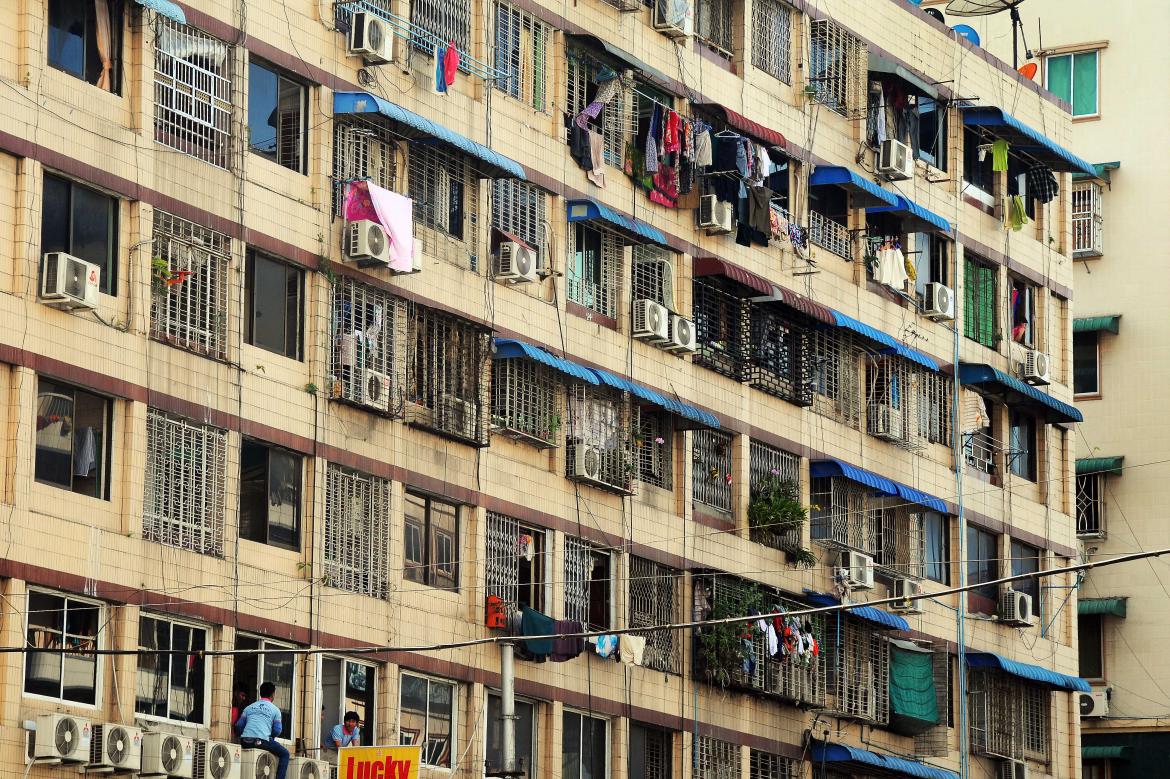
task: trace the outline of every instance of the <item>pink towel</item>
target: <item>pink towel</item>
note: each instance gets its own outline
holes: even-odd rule
[[[445,82],[448,87],[454,83],[460,62],[460,54],[456,47],[455,41],[450,41],[447,46],[443,59],[443,71]]]
[[[390,241],[390,269],[397,272],[408,273],[413,270],[413,256],[414,252],[412,202],[409,198],[366,181],[354,181],[347,185],[344,203],[344,214],[347,221],[355,221],[365,219],[377,222],[385,228]]]

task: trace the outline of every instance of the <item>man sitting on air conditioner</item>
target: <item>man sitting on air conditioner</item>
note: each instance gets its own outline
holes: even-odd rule
[[[275,692],[275,685],[271,682],[264,682],[259,689],[260,699],[246,707],[234,726],[239,733],[241,746],[247,749],[262,749],[276,756],[278,760],[276,779],[285,779],[290,757],[288,750],[275,740],[282,732],[281,711],[271,702]]]

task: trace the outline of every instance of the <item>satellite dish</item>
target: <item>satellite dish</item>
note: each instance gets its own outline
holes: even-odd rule
[[[945,23],[945,18],[942,12],[936,8],[931,7],[929,8],[923,9],[925,13],[931,16],[941,23]]]
[[[981,40],[977,31],[969,25],[961,24],[953,27],[952,29],[957,33],[968,40],[973,46],[980,46]]]
[[[1034,62],[1029,62],[1018,68],[1018,70],[1026,79],[1034,79],[1038,71],[1038,64]]]
[[[1023,0],[951,0],[945,8],[948,13],[958,16],[982,16],[991,15],[1015,8],[1023,2]]]

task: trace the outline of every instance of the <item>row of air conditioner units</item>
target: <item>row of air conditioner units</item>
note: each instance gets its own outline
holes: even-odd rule
[[[661,347],[667,351],[677,353],[693,353],[696,348],[696,335],[693,321],[672,313],[664,306],[653,300],[645,299],[635,301],[633,308],[633,337]]]
[[[277,765],[275,756],[261,750],[243,750],[239,744],[191,738],[173,734],[156,732],[144,733],[140,728],[114,723],[94,723],[87,719],[58,713],[37,716],[33,750],[33,762],[66,766],[71,773],[133,773],[142,778],[175,779],[259,779],[275,776]],[[324,761],[294,756],[290,762],[287,779],[330,779],[332,766]]]

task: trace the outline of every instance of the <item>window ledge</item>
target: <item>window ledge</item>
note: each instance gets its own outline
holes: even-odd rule
[[[1102,399],[1102,394],[1098,392],[1099,393],[1083,394],[1074,394],[1074,402]]]
[[[571,314],[603,327],[617,331],[618,327],[617,319],[597,312],[573,301],[567,301],[566,306],[567,313]]]

